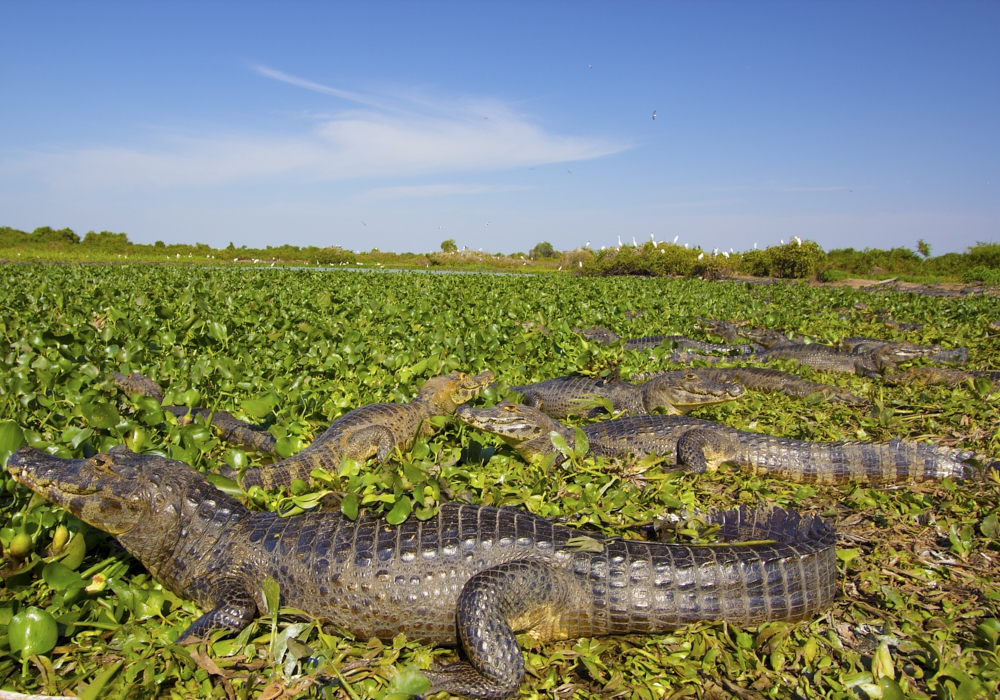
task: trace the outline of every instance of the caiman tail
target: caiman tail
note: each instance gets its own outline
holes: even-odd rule
[[[849,483],[853,481],[874,484],[889,484],[910,481],[938,480],[949,477],[962,479],[974,476],[974,466],[966,462],[976,456],[972,452],[894,438],[887,442],[812,442],[782,438],[743,431],[725,431],[697,429],[684,434],[678,441],[678,460],[689,470],[698,472],[715,467],[724,462],[735,462],[760,474],[767,474],[794,482],[829,485]]]
[[[577,552],[566,564],[575,576],[563,577],[552,563],[538,560],[518,560],[480,572],[467,582],[458,600],[458,633],[469,660],[425,672],[432,682],[431,692],[442,690],[478,698],[504,699],[517,691],[524,677],[524,663],[514,633],[524,630],[539,640],[669,631],[696,621],[715,620],[745,627],[771,621],[798,621],[815,615],[833,602],[836,592],[835,530],[823,520],[777,509],[743,509],[714,515],[723,537],[757,542],[744,544],[694,545],[661,544],[615,538],[590,540],[597,552]]]

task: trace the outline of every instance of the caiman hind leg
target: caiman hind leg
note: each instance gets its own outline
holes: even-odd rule
[[[716,470],[721,464],[736,460],[739,455],[739,443],[735,430],[722,426],[716,427],[701,427],[690,430],[681,435],[677,443],[677,464],[687,472],[698,473]]]
[[[177,644],[190,643],[207,638],[213,632],[219,629],[227,629],[237,633],[247,627],[258,614],[257,606],[253,596],[241,583],[229,579],[214,587],[212,597],[215,602],[215,607],[193,622],[177,640]]]
[[[530,630],[542,640],[558,637],[568,595],[566,584],[550,566],[540,561],[519,560],[487,569],[473,576],[464,586],[457,605],[457,625],[460,639],[468,661],[438,667],[424,673],[431,681],[430,693],[444,691],[486,700],[499,700],[518,692],[525,675],[524,659],[515,636],[515,631]]]
[[[389,428],[383,425],[372,425],[354,431],[346,440],[344,452],[346,456],[361,462],[374,455],[380,463],[386,462],[397,444],[401,449],[406,449],[405,445],[397,443],[395,436]]]

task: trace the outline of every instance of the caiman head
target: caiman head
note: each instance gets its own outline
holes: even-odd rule
[[[117,536],[127,546],[128,533],[158,530],[165,534],[174,530],[186,500],[201,506],[207,499],[217,502],[233,500],[216,489],[199,473],[186,464],[155,455],[135,454],[122,445],[87,459],[63,459],[31,447],[20,448],[9,459],[7,467],[14,479],[92,526]]]
[[[740,385],[715,382],[700,377],[694,373],[686,373],[681,376],[661,375],[650,380],[642,385],[643,399],[646,410],[650,412],[658,408],[664,408],[668,414],[684,415],[696,407],[716,404],[736,399],[743,395],[744,390]]]
[[[461,421],[473,427],[499,436],[527,460],[536,455],[546,455],[554,452],[549,436],[552,431],[560,432],[571,445],[574,438],[575,432],[539,410],[506,400],[490,408],[475,409],[468,406],[460,406],[455,414]]]
[[[598,342],[604,345],[622,339],[615,333],[608,329],[600,327],[592,327],[586,329],[574,328],[573,330],[583,336],[585,339]]]
[[[470,376],[462,372],[454,371],[447,375],[440,375],[427,380],[418,394],[416,400],[429,403],[436,407],[442,415],[449,415],[455,412],[456,408],[478,395],[493,381],[494,375],[489,369],[477,375]]]
[[[895,364],[911,361],[932,354],[939,350],[929,346],[917,346],[911,343],[905,342],[894,343],[883,346],[874,352],[874,356],[879,364],[885,366],[892,368]]]

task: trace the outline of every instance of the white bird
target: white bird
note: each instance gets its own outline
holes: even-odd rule
[[[723,251],[723,253],[724,257],[728,259],[730,256],[729,252]]]
[[[653,242],[654,248],[658,248],[658,242],[657,242],[654,240]]]
[[[702,260],[704,257],[704,253],[700,253],[698,257],[698,260]]]
[[[652,119],[655,120],[657,115],[657,113],[655,109],[652,114]]]
[[[585,248],[589,248],[591,244],[590,240],[589,242],[588,240],[586,244],[585,243]]]
[[[713,250],[713,256],[718,254],[718,247],[715,247]]]
[[[605,246],[601,246],[600,250],[603,251],[605,250]]]
[[[784,243],[783,239],[780,239],[780,244],[783,245],[784,245]]]
[[[685,249],[688,249],[689,248],[689,244],[687,243],[684,244]]]
[[[674,244],[676,244],[679,238],[679,235],[676,235],[673,241]]]
[[[618,246],[620,247],[622,246],[622,242],[620,236],[620,235],[617,236],[618,240]]]
[[[588,63],[588,68],[592,68],[592,64]]]
[[[758,244],[759,243],[755,242],[753,248],[755,250],[757,250],[758,246]]]
[[[654,235],[652,231],[650,234],[651,241],[655,241]]]
[[[795,238],[797,242],[798,246],[800,246],[801,248],[802,242],[802,241],[800,237],[796,236]]]
[[[635,236],[633,236],[633,243],[634,247],[638,247],[638,245]]]
[[[578,261],[578,267],[582,267],[582,261]]]

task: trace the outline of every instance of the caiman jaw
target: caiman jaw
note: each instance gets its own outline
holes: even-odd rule
[[[493,407],[485,409],[475,409],[468,406],[460,406],[457,410],[457,415],[460,420],[475,428],[498,435],[506,440],[521,441],[528,440],[542,434],[547,429],[530,413],[538,413],[533,410],[505,401]]]
[[[68,496],[83,496],[91,494],[97,490],[89,479],[79,479],[85,459],[63,459],[34,448],[25,447],[18,450],[9,459],[7,467],[15,481],[42,495],[47,499],[62,505],[61,498]]]
[[[116,464],[120,453],[115,453],[116,448],[86,460],[60,458],[34,448],[23,447],[9,457],[7,468],[15,480],[89,524],[116,535],[129,531],[140,522],[147,509],[140,492],[141,482],[128,474],[129,466]]]

